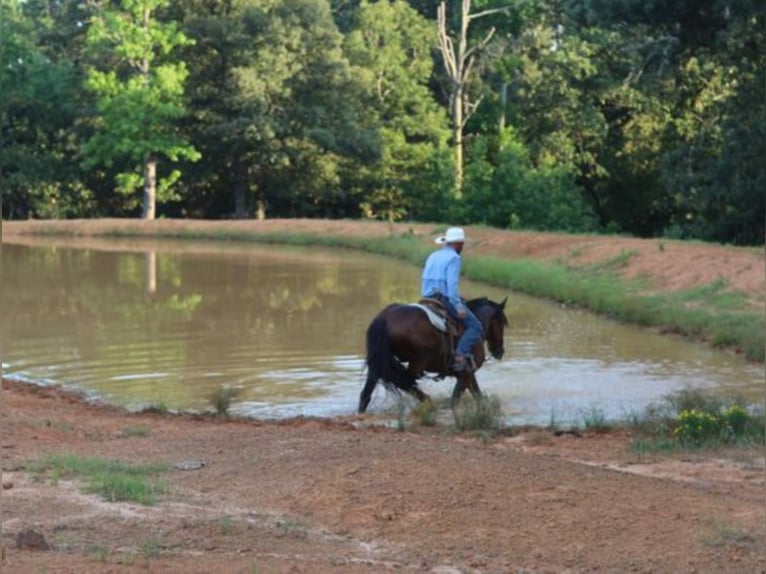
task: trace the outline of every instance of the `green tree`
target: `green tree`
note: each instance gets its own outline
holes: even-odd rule
[[[118,192],[131,196],[143,184],[143,218],[154,219],[156,212],[156,202],[177,199],[170,188],[181,176],[177,168],[164,177],[157,178],[157,166],[160,156],[174,162],[182,158],[197,160],[200,154],[180,136],[175,123],[185,114],[183,103],[184,82],[188,74],[184,63],[165,60],[175,48],[190,42],[174,23],[164,23],[158,20],[157,11],[167,6],[170,0],[122,0],[119,10],[108,5],[92,16],[87,37],[88,45],[94,55],[107,64],[106,71],[93,66],[88,70],[87,87],[98,96],[98,115],[95,121],[96,131],[83,148],[84,164],[90,168],[101,163],[110,168],[117,159],[126,158],[136,166],[117,175]]]
[[[186,29],[196,44],[186,49],[187,60],[194,63],[190,80],[192,115],[187,127],[207,158],[194,171],[201,176],[194,186],[204,186],[204,196],[199,197],[202,209],[239,217],[275,215],[359,216],[358,203],[348,191],[342,179],[361,165],[377,159],[378,149],[375,135],[362,121],[360,88],[342,51],[342,38],[335,25],[327,0],[242,0],[218,5],[179,3],[178,10],[183,10]]]
[[[40,41],[41,29],[36,18],[28,13],[32,6],[12,0],[2,0],[1,37],[0,48],[2,52],[0,72],[0,123],[2,127],[2,152],[0,156],[0,177],[2,181],[3,217],[65,217],[91,213],[94,206],[94,195],[79,181],[79,171],[75,160],[78,149],[78,138],[73,126],[77,117],[80,76],[70,60],[50,58]]]
[[[572,231],[593,231],[596,227],[595,218],[589,205],[584,199],[575,183],[574,174],[564,166],[553,165],[536,167],[531,162],[528,151],[518,135],[512,128],[505,128],[500,134],[475,137],[469,149],[466,176],[465,196],[462,205],[462,219],[503,228]]]
[[[367,216],[393,220],[408,216],[432,217],[445,207],[451,182],[447,143],[450,134],[445,113],[435,100],[428,85],[433,73],[432,49],[436,41],[436,33],[431,24],[401,0],[370,3],[362,2],[357,13],[353,29],[346,38],[345,51],[351,63],[354,76],[362,86],[361,96],[367,125],[378,132],[381,145],[381,158],[376,164],[358,169],[353,183],[359,190],[362,211]]]

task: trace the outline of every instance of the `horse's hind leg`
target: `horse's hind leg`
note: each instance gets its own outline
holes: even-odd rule
[[[424,402],[431,399],[429,396],[417,387],[417,383],[414,383],[412,387],[406,389],[406,392],[417,398],[420,402]]]
[[[430,397],[419,388],[417,383],[418,379],[423,373],[424,366],[416,361],[411,361],[409,364],[405,374],[408,379],[409,385],[404,390],[422,402],[430,400]]]

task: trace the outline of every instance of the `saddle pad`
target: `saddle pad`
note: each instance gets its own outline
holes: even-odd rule
[[[428,306],[417,303],[412,303],[408,305],[410,306],[417,307],[425,312],[429,320],[434,327],[441,331],[446,333],[447,329],[446,320],[441,316],[434,311]]]

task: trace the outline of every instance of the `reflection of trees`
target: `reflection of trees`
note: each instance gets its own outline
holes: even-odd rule
[[[228,364],[253,364],[257,358],[309,354],[320,356],[363,352],[365,330],[374,313],[389,302],[414,300],[418,295],[419,271],[396,262],[345,252],[307,257],[306,251],[274,250],[275,256],[155,253],[118,253],[54,247],[34,248],[10,245],[3,250],[3,266],[15,272],[5,274],[4,300],[8,327],[3,333],[3,349],[23,348],[22,341],[48,343],[51,355],[61,352],[85,362],[114,363],[116,369],[105,368],[102,385],[112,376],[140,372],[186,372],[188,379],[210,370],[226,370]],[[172,398],[187,391],[175,388],[162,394]]]

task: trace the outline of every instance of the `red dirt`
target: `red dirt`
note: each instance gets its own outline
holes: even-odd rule
[[[473,435],[454,435],[446,427],[427,429],[413,425],[408,432],[358,426],[371,417],[331,421],[301,419],[278,423],[126,413],[115,408],[90,405],[61,390],[3,381],[3,542],[8,550],[3,572],[377,572],[393,570],[419,572],[560,572],[565,571],[766,572],[766,518],[763,453],[745,450],[641,459],[628,451],[626,432],[557,437],[535,429],[485,441]],[[169,491],[155,507],[107,502],[81,491],[76,482],[35,479],[24,471],[25,464],[47,454],[63,452],[145,463],[203,459],[208,465],[198,470],[167,472]],[[14,535],[28,527],[41,532],[53,547],[50,551],[16,550]],[[148,437],[125,436],[126,427],[147,426]]]
[[[423,428],[410,421],[408,432],[369,427],[377,421],[374,415],[328,421],[303,419],[277,423],[127,413],[111,407],[86,404],[78,397],[54,388],[39,388],[4,380],[2,397],[3,509],[3,572],[232,572],[520,572],[766,572],[766,487],[763,452],[746,450],[639,456],[629,450],[627,432],[557,436],[535,428],[491,439],[453,434],[447,427]],[[551,260],[575,266],[615,261],[625,264],[614,268],[627,277],[644,277],[650,289],[664,292],[703,286],[723,277],[728,289],[745,292],[753,306],[764,305],[764,250],[653,240],[515,232],[467,228],[471,242],[466,253]],[[26,473],[24,465],[45,455],[63,452],[145,463],[204,459],[208,465],[198,470],[166,472],[169,491],[156,506],[105,502],[70,480],[39,480]],[[4,222],[5,236],[59,228],[84,237],[117,228],[149,234],[183,230],[238,229],[251,232],[296,231],[373,236],[413,233],[428,241],[441,230],[436,225],[306,220],[243,222],[97,220],[66,222]],[[39,531],[53,547],[47,551],[16,549],[15,534],[29,528]],[[147,426],[148,436],[127,436],[126,427]]]

